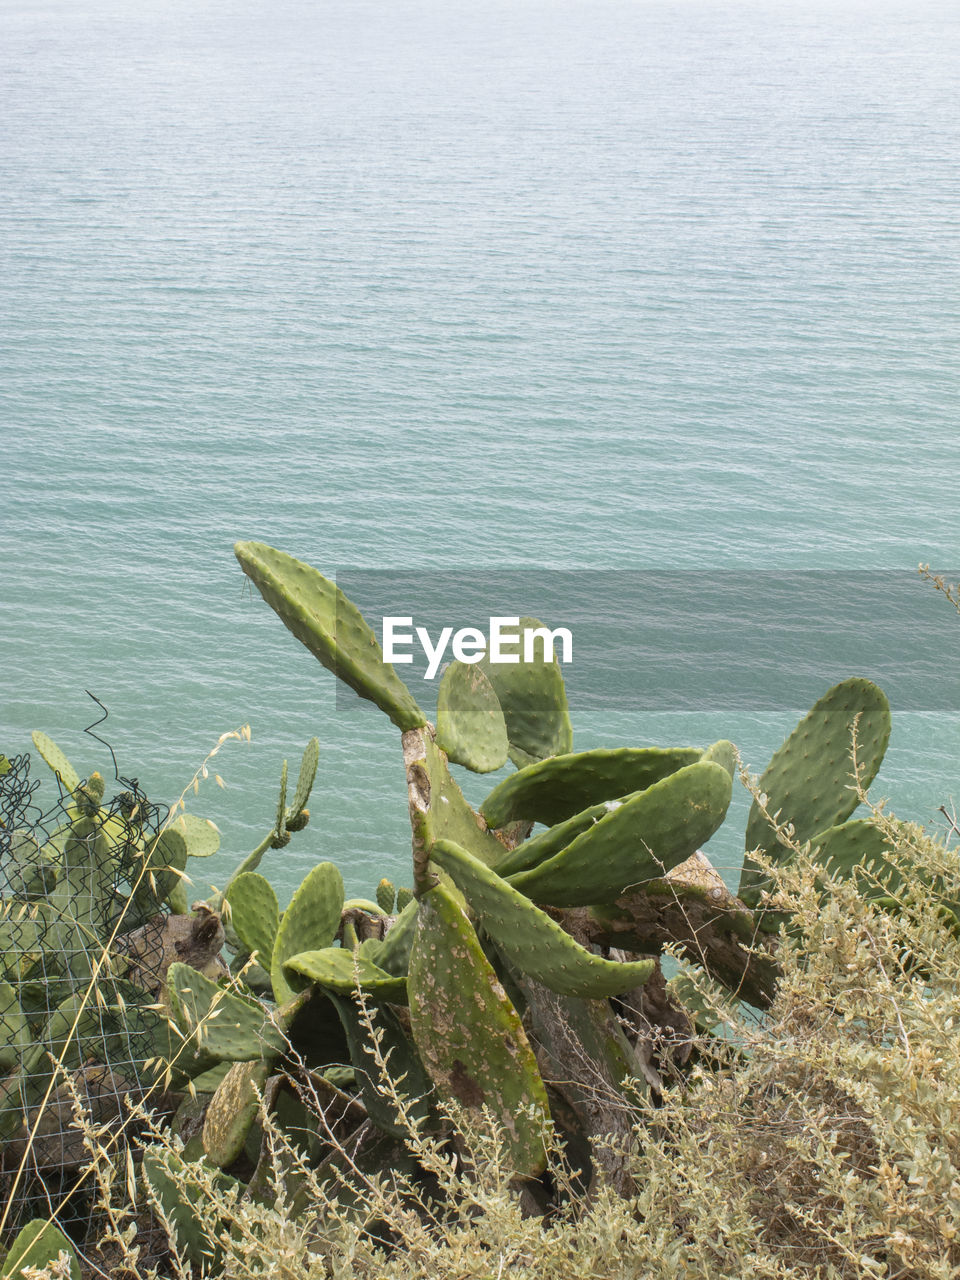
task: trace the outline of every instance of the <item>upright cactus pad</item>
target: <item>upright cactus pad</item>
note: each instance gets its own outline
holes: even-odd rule
[[[220,1168],[226,1168],[240,1155],[248,1132],[257,1114],[260,1100],[270,1072],[270,1062],[258,1059],[253,1061],[234,1062],[214,1094],[207,1109],[202,1132],[203,1148],[210,1162]]]
[[[376,898],[377,904],[382,911],[388,915],[393,913],[396,903],[396,888],[390,880],[385,877],[379,881],[376,891]]]
[[[698,761],[704,753],[698,748],[623,748],[595,750],[555,756],[524,768],[498,785],[482,803],[481,812],[489,827],[499,828],[516,819],[524,819],[550,826],[567,820],[588,807],[645,789],[681,768]]]
[[[558,924],[496,874],[455,844],[440,840],[431,851],[431,859],[448,872],[477,916],[484,930],[513,965],[525,976],[563,995],[600,998],[616,995],[646,982],[654,968],[654,960],[623,963],[607,960],[584,949]]]
[[[721,764],[700,761],[678,770],[618,806],[553,857],[509,878],[514,888],[534,901],[560,907],[613,902],[630,887],[658,877],[692,855],[720,827],[730,802],[732,787],[730,775]]]
[[[420,900],[417,931],[410,957],[410,1022],[417,1048],[441,1098],[478,1112],[485,1105],[503,1128],[508,1141],[512,1166],[520,1176],[537,1176],[545,1167],[544,1126],[550,1118],[546,1091],[521,1020],[482,949],[469,920],[444,887],[438,886]]]
[[[312,567],[263,543],[239,542],[233,548],[240,565],[290,631],[316,656],[321,663],[362,696],[378,705],[402,731],[420,727],[427,719],[390,663],[385,663],[379,642],[356,606],[332,583]]]
[[[760,792],[766,795],[769,814],[780,814],[780,823],[793,823],[795,839],[802,844],[820,832],[846,822],[859,804],[851,758],[853,728],[857,721],[858,760],[863,788],[869,787],[878,772],[889,738],[891,725],[889,703],[877,685],[858,677],[840,682],[821,697],[775,753],[760,780]],[[750,812],[745,839],[747,854],[757,848],[776,860],[787,855],[785,848],[755,800]],[[750,905],[755,904],[765,879],[749,856],[745,861],[738,895]]]
[[[383,940],[374,947],[369,947],[366,953],[381,969],[395,976],[402,976],[407,973],[410,952],[416,929],[417,911],[417,902],[412,896],[408,896],[408,900],[399,905],[399,914]]]
[[[45,762],[58,777],[66,791],[73,793],[78,789],[81,781],[79,774],[56,743],[44,733],[38,730],[32,733],[32,740],[35,748]]]
[[[506,724],[499,700],[490,681],[479,666],[456,661],[449,665],[439,685],[437,715],[437,743],[451,761],[478,773],[488,773],[499,769],[507,763],[509,747]]]
[[[319,759],[319,740],[315,737],[308,742],[302,757],[293,799],[285,815],[287,828],[291,830],[301,830],[303,816],[315,780]]]
[[[558,661],[545,661],[541,645],[537,640],[534,661],[524,662],[522,639],[524,632],[543,628],[543,624],[534,618],[520,617],[518,629],[520,643],[503,643],[503,654],[521,659],[516,663],[491,663],[486,657],[480,664],[497,695],[506,724],[510,758],[518,768],[540,759],[570,751],[572,744],[572,728],[562,673]]]
[[[732,742],[724,739],[714,743],[704,751],[702,759],[716,762],[726,768],[732,780],[736,779],[738,765],[736,748]]]
[[[283,965],[288,958],[301,952],[330,946],[339,929],[344,900],[343,879],[338,869],[333,863],[323,862],[313,868],[297,888],[279,924],[274,945],[270,973],[274,994],[278,1004],[283,1004],[309,983],[307,979],[286,973]]]
[[[228,887],[226,898],[230,908],[232,926],[243,945],[250,953],[255,954],[257,961],[267,973],[271,971],[273,952],[280,921],[279,905],[275,892],[267,879],[255,872],[245,872],[233,879]]]

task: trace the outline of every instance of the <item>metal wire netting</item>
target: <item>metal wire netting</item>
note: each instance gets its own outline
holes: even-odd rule
[[[172,1050],[168,1020],[156,1001],[169,959],[165,954],[164,931],[167,918],[161,836],[168,811],[150,804],[135,779],[116,778],[116,794],[107,799],[102,778],[92,775],[44,810],[36,802],[37,781],[31,779],[28,754],[6,759],[0,782],[0,1178],[4,1237],[32,1216],[54,1217],[83,1245],[95,1197],[88,1169],[90,1154],[74,1112],[78,1101],[112,1159],[121,1160],[131,1136],[130,1101],[155,1103],[168,1079],[163,1072]]]

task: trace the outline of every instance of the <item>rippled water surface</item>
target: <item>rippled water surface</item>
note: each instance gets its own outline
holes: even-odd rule
[[[111,709],[104,735],[156,798],[174,799],[221,732],[251,721],[253,744],[226,746],[216,764],[230,790],[206,785],[192,806],[221,823],[225,847],[211,873],[220,878],[269,823],[281,761],[316,733],[323,749],[312,826],[277,859],[288,888],[321,856],[340,861],[355,892],[407,867],[405,796],[395,733],[372,708],[337,706],[331,680],[247,590],[230,548],[238,537],[268,540],[333,573],[342,568],[636,570],[846,570],[960,566],[957,303],[960,292],[960,12],[930,0],[796,4],[590,0],[432,1],[8,0],[0,14],[0,593],[1,749],[24,750],[37,726],[59,739],[83,773],[110,760],[81,730],[93,718],[87,688]],[[643,712],[627,697],[622,707],[574,708],[579,744],[735,740],[758,769],[796,718],[789,712]],[[930,820],[958,786],[959,711],[931,696],[930,711],[900,711],[879,786],[908,815]],[[642,685],[647,654],[622,676],[630,690]],[[719,860],[736,862],[736,836],[722,836]],[[934,598],[918,583],[918,610]]]

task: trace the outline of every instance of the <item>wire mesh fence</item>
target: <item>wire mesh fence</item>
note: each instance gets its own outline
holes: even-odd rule
[[[61,800],[45,810],[38,803],[28,754],[0,759],[0,1155],[3,1237],[36,1215],[59,1221],[82,1248],[86,1241],[96,1194],[87,1171],[91,1155],[83,1133],[97,1131],[100,1146],[119,1162],[132,1136],[130,1102],[157,1103],[170,1079],[164,1068],[175,1053],[168,1018],[157,997],[170,959],[166,949],[170,875],[163,828],[169,811],[150,804],[136,780],[118,777],[112,798],[98,773],[82,780],[61,779]],[[85,1126],[78,1122],[77,1105],[86,1113]]]

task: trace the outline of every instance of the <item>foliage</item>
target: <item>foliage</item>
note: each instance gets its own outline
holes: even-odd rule
[[[945,1280],[960,1274],[960,1101],[955,1066],[960,1057],[960,942],[929,895],[905,875],[894,912],[861,895],[852,879],[827,874],[806,845],[794,842],[791,859],[765,867],[791,927],[780,936],[778,994],[766,1013],[752,1013],[703,976],[686,972],[721,1035],[698,1034],[688,1078],[666,1082],[656,1100],[637,1099],[629,1133],[593,1143],[600,1174],[589,1196],[583,1195],[574,1152],[552,1128],[547,1135],[548,1166],[556,1195],[547,1216],[516,1177],[507,1134],[493,1115],[446,1105],[446,1138],[432,1134],[410,1113],[380,1051],[381,1087],[406,1117],[406,1149],[417,1165],[369,1167],[343,1142],[338,1163],[313,1168],[264,1109],[260,1116],[270,1140],[297,1171],[296,1192],[288,1179],[277,1179],[260,1201],[224,1188],[204,1164],[181,1165],[177,1177],[197,1210],[194,1229],[218,1244],[218,1274],[239,1280],[270,1274],[293,1280],[417,1280],[426,1275],[486,1280],[508,1275],[523,1280],[738,1278],[745,1280]],[[960,880],[958,853],[917,829],[872,810],[900,870],[919,867],[928,879]],[[304,1093],[318,1128],[334,1133],[336,1110],[325,1095]],[[612,1147],[632,1183],[628,1194],[604,1173],[601,1147]],[[173,1274],[188,1276],[189,1263],[177,1262]],[[422,1191],[425,1171],[431,1178],[432,1195]]]
[[[848,679],[825,694],[777,752],[764,774],[748,826],[741,898],[734,898],[699,849],[724,821],[736,772],[736,749],[726,741],[707,747],[646,747],[575,752],[560,666],[542,654],[506,667],[452,663],[442,680],[436,729],[381,653],[374,634],[355,606],[313,568],[260,543],[235,548],[240,564],[291,631],[325,665],[387,714],[401,733],[412,834],[412,897],[394,917],[394,888],[381,882],[377,901],[345,901],[337,867],[323,862],[306,877],[283,914],[269,882],[248,863],[227,887],[224,905],[238,949],[230,990],[177,963],[168,971],[168,1002],[187,1051],[201,1070],[194,1083],[202,1098],[174,1126],[188,1136],[196,1110],[205,1118],[190,1150],[241,1182],[252,1199],[283,1173],[256,1104],[261,1094],[312,1170],[336,1161],[336,1145],[304,1115],[302,1089],[333,1090],[359,1159],[376,1169],[405,1167],[404,1123],[395,1101],[381,1092],[372,1065],[368,1023],[389,1047],[390,1064],[427,1132],[440,1140],[451,1108],[475,1123],[485,1114],[499,1118],[513,1172],[527,1179],[529,1194],[551,1204],[557,1197],[544,1140],[548,1121],[576,1157],[580,1194],[597,1187],[602,1171],[624,1192],[632,1185],[621,1154],[591,1148],[591,1140],[628,1135],[645,1095],[658,1100],[692,1062],[693,1022],[682,1001],[666,988],[657,957],[669,948],[753,1008],[768,1008],[778,979],[772,939],[782,915],[771,893],[773,870],[789,862],[796,840],[833,833],[821,860],[851,872],[874,847],[874,827],[850,820],[882,760],[891,727],[883,692],[866,680]],[[441,742],[467,767],[484,773],[510,755],[518,771],[495,787],[476,813],[464,800]]]
[[[954,1273],[955,1167],[945,1136],[955,1122],[948,1090],[960,907],[954,853],[873,808],[857,817],[890,738],[889,705],[874,684],[850,678],[826,692],[786,740],[758,781],[739,773],[754,793],[738,897],[730,892],[699,849],[724,822],[740,760],[733,745],[575,751],[560,667],[543,657],[506,667],[453,663],[444,675],[434,727],[383,656],[362,614],[314,569],[259,543],[236,546],[240,563],[296,638],[400,729],[412,833],[412,890],[381,880],[373,900],[345,900],[341,875],[331,862],[313,867],[283,913],[259,862],[306,824],[318,744],[307,747],[291,805],[284,766],[276,819],[266,838],[195,917],[204,927],[223,918],[231,968],[167,953],[155,1011],[157,1071],[183,1091],[171,1131],[156,1127],[142,1162],[142,1185],[170,1235],[178,1274],[197,1267],[231,1276],[477,1276],[665,1275],[947,1276]],[[101,798],[60,766],[74,809],[60,858],[46,858],[33,892],[44,920],[51,895],[78,922],[103,880]],[[141,871],[124,902],[129,913],[145,899],[172,922],[186,856],[161,834],[139,849]],[[142,982],[141,953],[111,928],[84,996]],[[115,1205],[104,1145],[88,1141],[115,1247],[137,1274],[135,1227]],[[509,758],[518,769],[473,811],[449,770],[451,759],[482,774]],[[682,974],[667,985],[658,958],[669,954]],[[23,1028],[11,1004],[11,1045]],[[923,1020],[943,1016],[940,1041]],[[928,1042],[944,1055],[925,1063]]]

